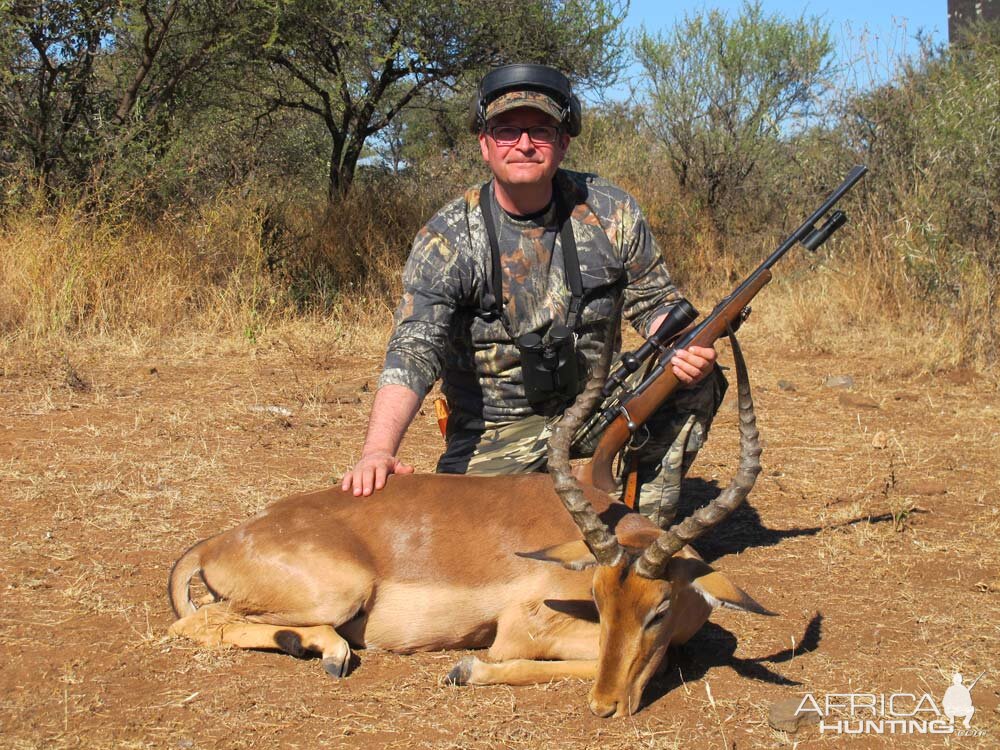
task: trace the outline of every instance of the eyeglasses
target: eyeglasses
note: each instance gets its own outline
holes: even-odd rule
[[[536,144],[552,144],[556,142],[561,131],[559,127],[547,125],[542,125],[525,128],[508,125],[489,127],[488,132],[497,144],[503,146],[510,146],[518,143],[523,133],[527,132],[530,140]]]

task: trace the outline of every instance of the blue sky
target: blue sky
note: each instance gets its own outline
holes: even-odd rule
[[[916,35],[920,30],[938,44],[947,40],[947,0],[912,0],[908,2],[880,2],[876,0],[840,0],[836,2],[801,3],[790,0],[762,0],[761,4],[765,14],[777,14],[794,19],[800,15],[817,16],[828,25],[836,43],[838,63],[856,66],[855,74],[862,80],[885,80],[892,60],[917,49]],[[625,26],[632,32],[644,25],[648,31],[666,31],[686,15],[707,8],[717,8],[731,15],[737,15],[743,3],[739,0],[712,0],[696,2],[670,2],[666,0],[632,0]],[[609,93],[616,99],[623,96],[628,86],[620,86]],[[641,69],[633,69],[627,74],[633,76],[641,75]]]

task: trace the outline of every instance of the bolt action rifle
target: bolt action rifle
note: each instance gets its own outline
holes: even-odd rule
[[[846,213],[834,210],[821,226],[816,226],[836,204],[867,172],[865,165],[854,166],[845,179],[827,198],[820,207],[732,292],[727,296],[697,325],[691,326],[697,318],[698,312],[686,301],[674,306],[657,331],[636,351],[623,353],[619,365],[606,381],[602,395],[606,399],[621,391],[608,407],[592,417],[577,433],[577,441],[586,436],[601,435],[591,461],[583,467],[581,480],[607,492],[615,492],[616,484],[612,471],[614,459],[633,434],[681,384],[669,364],[676,350],[692,346],[709,347],[719,338],[737,329],[750,312],[749,303],[772,278],[771,268],[798,242],[814,253],[837,229],[847,223]],[[629,386],[627,378],[655,357],[655,363],[637,385]]]

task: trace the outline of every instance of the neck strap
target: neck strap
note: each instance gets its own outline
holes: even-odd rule
[[[567,313],[566,326],[575,332],[581,312],[583,296],[582,278],[574,234],[570,217],[573,209],[573,203],[557,187],[554,180],[553,189],[556,205],[556,217],[558,221],[565,276],[571,292],[571,297]],[[492,272],[488,282],[489,295],[493,301],[493,309],[512,340],[517,339],[504,312],[503,280],[496,225],[492,209],[492,200],[489,181],[480,188],[480,206],[483,216],[491,251]]]

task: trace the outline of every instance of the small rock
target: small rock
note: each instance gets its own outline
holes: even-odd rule
[[[361,398],[358,394],[360,391],[360,387],[354,385],[346,386],[334,384],[324,384],[316,395],[322,403],[345,405],[353,405],[361,403]]]
[[[768,722],[772,728],[789,733],[795,733],[804,725],[818,723],[821,717],[815,710],[805,710],[800,713],[796,712],[802,702],[802,698],[791,698],[774,703],[769,711]]]
[[[872,440],[872,447],[877,450],[885,450],[888,446],[888,438],[885,432],[879,430],[874,436]]]
[[[849,393],[841,393],[838,397],[838,402],[843,406],[847,408],[858,409],[869,409],[876,410],[880,408],[878,403],[871,399],[860,395]]]
[[[184,750],[194,747],[194,741],[189,738],[181,738],[177,743],[177,747],[181,748]]]
[[[796,385],[790,381],[784,380],[778,380],[777,385],[779,389],[784,391],[793,392],[797,391]]]
[[[850,389],[854,387],[855,382],[852,376],[848,375],[839,375],[837,376],[830,376],[825,379],[824,384],[825,387],[839,389]]]
[[[253,406],[249,407],[249,411],[256,413],[272,414],[279,417],[287,418],[292,416],[293,412],[289,409],[279,406],[270,405],[268,406]]]

